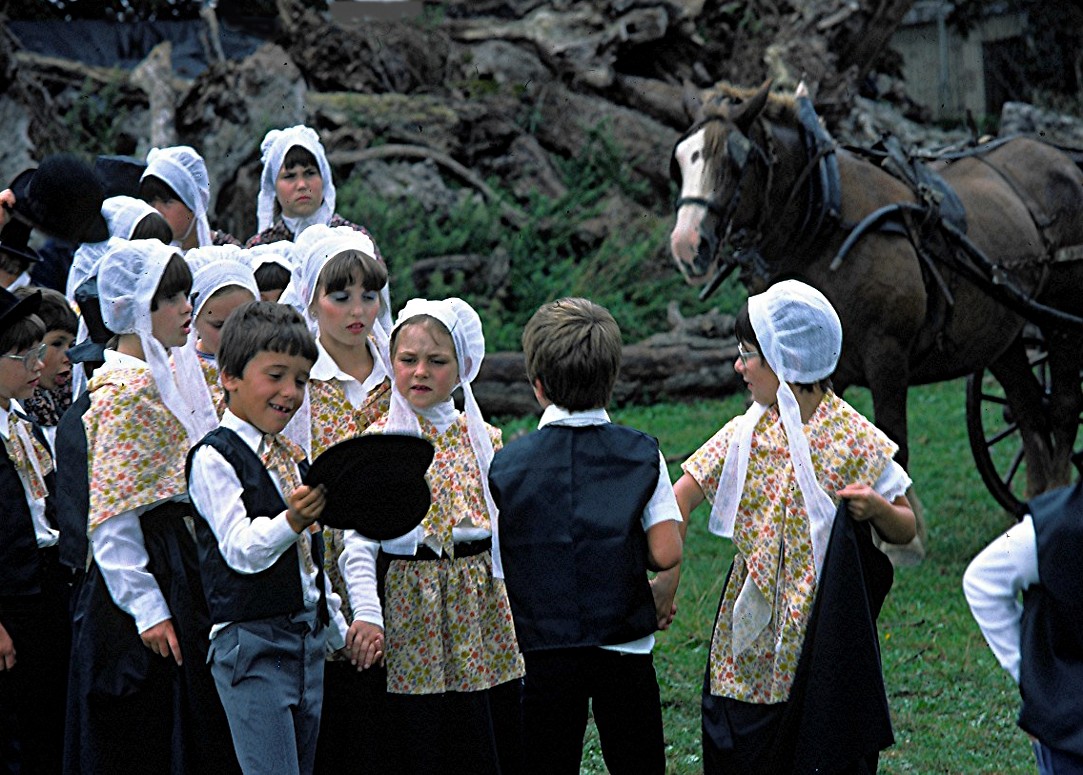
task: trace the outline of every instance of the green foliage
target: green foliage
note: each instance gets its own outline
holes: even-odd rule
[[[510,258],[510,274],[499,293],[462,277],[437,282],[425,290],[429,296],[457,295],[474,305],[484,323],[488,350],[518,350],[522,327],[540,304],[568,295],[586,295],[609,308],[621,326],[628,344],[668,328],[665,309],[671,300],[679,301],[682,313],[691,316],[708,308],[696,299],[696,290],[685,285],[668,255],[669,216],[647,215],[634,226],[610,233],[599,245],[584,248],[580,231],[585,222],[600,215],[606,199],[616,191],[634,199],[647,199],[647,188],[632,177],[620,154],[600,126],[577,157],[558,164],[568,192],[557,199],[535,195],[526,206],[527,222],[517,228],[502,220],[499,207],[480,202],[477,196],[464,197],[450,213],[428,215],[417,201],[406,199],[392,201],[376,195],[355,178],[339,185],[337,209],[347,218],[364,224],[377,238],[390,269],[393,304],[398,308],[419,291],[411,277],[411,268],[419,258],[457,254],[491,255],[501,248]],[[491,180],[488,185],[499,191],[501,181]]]
[[[881,755],[879,772],[889,775],[908,773],[992,773],[1018,775],[1035,771],[1027,737],[1015,724],[1020,696],[1009,676],[998,665],[970,615],[961,588],[961,577],[969,560],[1012,522],[984,489],[972,461],[965,430],[963,380],[910,389],[911,472],[929,530],[928,555],[921,565],[896,569],[894,585],[878,621],[886,686],[897,743]],[[669,774],[700,774],[700,690],[717,604],[732,555],[731,543],[707,533],[708,506],[702,505],[692,516],[687,536],[676,620],[669,630],[658,635],[654,656],[662,700]],[[680,475],[679,464],[733,416],[745,410],[743,394],[716,401],[613,410],[613,419],[658,437],[674,480]],[[584,751],[582,773],[605,773],[593,724]],[[860,411],[871,417],[871,401],[867,390],[851,390],[846,397]],[[504,423],[505,437],[536,426],[532,418]]]
[[[93,82],[88,78],[83,83],[71,109],[63,113],[62,120],[68,131],[67,144],[61,150],[78,153],[83,152],[90,156],[101,153],[103,149],[112,149],[118,147],[118,140],[125,130],[125,123],[128,110],[121,105],[121,89],[116,80],[102,86]]]

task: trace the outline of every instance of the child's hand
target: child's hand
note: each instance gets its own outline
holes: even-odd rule
[[[14,644],[10,636],[1,623],[0,626],[0,671],[4,671],[12,669],[16,662],[16,654]]]
[[[869,485],[861,484],[850,484],[837,492],[838,497],[848,499],[849,513],[855,520],[864,521],[871,519],[883,513],[889,503]]]
[[[140,634],[143,643],[155,654],[165,657],[172,655],[177,665],[181,667],[183,660],[178,640],[171,620],[167,619],[149,628]]]
[[[359,671],[366,669],[376,664],[382,664],[384,656],[384,633],[383,629],[373,624],[361,621],[355,621],[349,628],[346,638],[346,648],[352,664],[357,667]]]
[[[288,503],[287,520],[296,533],[300,533],[309,528],[321,515],[326,502],[325,489],[322,484],[314,488],[307,485],[303,485],[295,489],[289,496]]]
[[[679,581],[679,569],[673,569],[659,573],[650,581],[650,585],[655,604],[658,630],[668,629],[674,619],[677,612],[677,605],[675,601],[675,595]]]

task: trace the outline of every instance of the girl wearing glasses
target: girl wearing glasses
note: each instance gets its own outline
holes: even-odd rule
[[[875,772],[879,751],[893,743],[874,621],[891,581],[891,562],[871,544],[870,526],[885,542],[903,544],[915,536],[915,517],[905,496],[910,479],[893,458],[898,446],[833,392],[829,381],[842,347],[841,323],[826,297],[808,285],[790,279],[750,299],[735,321],[740,354],[734,366],[747,385],[753,401],[747,413],[730,421],[686,461],[674,489],[684,519],[706,499],[711,505],[709,531],[733,541],[736,551],[722,594],[710,647],[702,703],[704,773],[789,772],[799,763],[812,771],[847,773]],[[660,627],[671,622],[679,568],[658,575],[654,587]],[[849,517],[835,517],[841,501],[845,501]]]

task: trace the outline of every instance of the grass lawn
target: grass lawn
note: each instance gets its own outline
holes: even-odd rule
[[[897,743],[881,756],[880,773],[1033,773],[1034,767],[1026,735],[1014,725],[1019,699],[1014,683],[995,661],[970,615],[961,590],[961,578],[968,561],[1012,521],[988,495],[973,465],[965,430],[963,381],[913,388],[910,393],[911,473],[924,508],[929,535],[928,555],[921,565],[897,569],[894,586],[878,621],[886,681]],[[677,618],[669,632],[659,634],[655,656],[662,696],[670,773],[701,772],[699,697],[714,614],[732,552],[729,543],[706,532],[708,510],[704,504],[694,515],[687,538]],[[744,396],[734,396],[725,400],[614,411],[614,419],[658,436],[676,479],[682,461],[730,418],[744,410]],[[602,773],[606,771],[592,730],[584,753],[583,773]],[[846,398],[869,417],[872,405],[866,391],[852,390]],[[534,425],[528,419],[503,424],[506,435]]]

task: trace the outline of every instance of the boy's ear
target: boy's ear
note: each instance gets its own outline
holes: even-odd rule
[[[542,381],[539,376],[534,378],[532,385],[535,397],[539,404],[544,408],[548,406],[552,402],[546,397]]]
[[[224,371],[220,372],[220,381],[224,389],[227,393],[235,391],[238,388],[242,378],[235,376]]]

